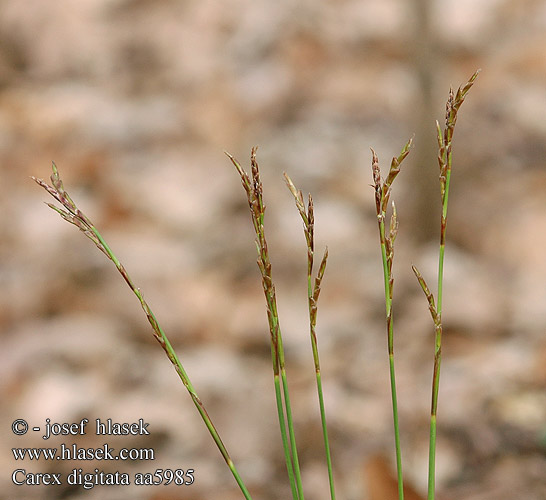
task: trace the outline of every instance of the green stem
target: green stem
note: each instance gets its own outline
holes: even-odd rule
[[[296,188],[289,176],[284,172],[285,180],[288,188],[294,197],[296,206],[304,224],[304,233],[307,245],[307,279],[308,307],[310,331],[310,337],[315,369],[316,382],[321,420],[322,431],[328,472],[331,500],[335,500],[335,493],[333,472],[330,448],[327,429],[326,416],[322,386],[318,346],[316,331],[317,303],[320,293],[320,288],[326,265],[328,254],[328,250],[326,249],[313,286],[314,244],[314,212],[312,196],[309,193],[307,209],[306,209],[302,192]]]
[[[298,499],[303,500],[304,498],[303,491],[303,487],[296,444],[294,428],[289,394],[285,368],[282,365],[281,370],[281,378],[283,387],[285,407],[287,416],[287,422],[292,453],[292,459],[295,477],[298,489]]]
[[[317,310],[316,302],[320,288],[320,282],[322,278],[320,271],[314,289],[312,283],[313,251],[309,251],[310,260],[308,268],[309,272],[308,277],[308,298],[310,325],[310,335],[315,369],[316,381],[323,438],[325,450],[328,474],[331,500],[336,499],[334,482],[332,462],[327,427],[326,415],[324,403],[318,345],[316,333],[316,316]],[[326,251],[321,268],[323,273],[324,271],[327,255]]]
[[[431,415],[430,424],[429,449],[429,457],[428,480],[428,493],[427,500],[434,500],[435,484],[435,471],[436,431],[436,415]]]
[[[392,306],[392,299],[393,289],[392,274],[389,266],[386,247],[385,224],[385,211],[378,218],[381,246],[382,261],[384,274],[385,297],[388,343],[389,367],[393,416],[393,422],[395,442],[397,472],[398,492],[399,500],[404,500],[402,462],[397,399],[395,371],[394,356],[394,344]]]
[[[277,408],[278,418],[280,426],[283,447],[289,480],[291,486],[292,496],[294,500],[298,500],[298,490],[295,479],[290,449],[287,436],[285,419],[284,414],[284,409],[282,399],[282,395],[279,375],[275,373],[274,378],[275,389]]]
[[[134,283],[124,267],[90,220],[78,208],[64,188],[63,183],[59,175],[56,165],[52,164],[51,186],[42,180],[32,177],[34,181],[43,188],[66,209],[64,210],[50,203],[47,205],[57,212],[63,219],[79,228],[114,264],[130,288],[138,299],[153,329],[154,336],[164,350],[190,395],[207,428],[246,499],[251,500],[251,497],[234,464],[212,421],[166,335],[160,325],[151,309],[145,300],[140,290]]]
[[[442,354],[441,348],[442,342],[442,314],[443,282],[447,212],[452,159],[451,154],[451,144],[449,144],[447,156],[447,166],[442,205],[440,240],[439,252],[437,302],[436,310],[435,345],[431,408],[430,427],[429,460],[428,485],[428,500],[434,500],[435,496],[435,469],[437,422],[437,411],[440,377],[440,370]]]
[[[270,322],[272,362],[273,366],[276,402],[278,418],[286,465],[293,498],[295,500],[302,500],[301,476],[295,443],[295,438],[291,416],[291,412],[286,404],[287,387],[286,374],[284,367],[284,352],[282,348],[282,342],[276,305],[275,296],[265,291],[267,306],[268,304],[268,317]],[[282,352],[283,366],[281,367],[281,350]],[[288,435],[287,432],[287,419],[288,421]]]
[[[429,453],[428,487],[428,500],[434,500],[435,494],[435,467],[436,445],[436,439],[437,429],[436,425],[437,419],[437,403],[439,387],[439,381],[441,357],[438,350],[435,358],[435,362],[433,380],[433,387],[432,391],[433,395],[433,399],[431,407],[430,430]]]
[[[379,231],[384,281],[385,303],[390,378],[391,392],[397,471],[398,493],[399,500],[403,500],[404,496],[402,463],[398,411],[396,384],[394,356],[394,342],[392,304],[394,280],[392,272],[394,253],[394,241],[396,237],[398,228],[397,212],[394,202],[392,202],[392,211],[389,232],[387,235],[385,224],[386,213],[393,181],[400,171],[400,165],[409,153],[412,142],[411,138],[405,145],[398,157],[393,157],[387,178],[382,183],[378,158],[374,150],[372,148],[372,171],[374,183],[376,210]]]
[[[96,228],[91,225],[91,230],[101,244],[105,251],[138,299],[154,331],[154,335],[166,353],[187,390],[212,437],[244,496],[248,500],[252,499],[219,434],[206,410],[182,364],[163,330],[152,311],[145,300],[139,288],[135,286],[129,275],[125,269]]]
[[[335,492],[332,461],[330,449],[329,440],[326,422],[326,415],[324,406],[324,402],[321,378],[321,374],[319,370],[316,374],[316,378],[320,412],[321,416],[322,428],[323,434],[323,438],[325,449],[327,465],[331,499],[335,500],[336,497]]]
[[[435,480],[435,467],[437,419],[437,407],[439,387],[439,382],[441,358],[441,348],[442,326],[441,320],[434,299],[434,297],[425,280],[415,266],[412,266],[413,271],[426,297],[429,304],[429,310],[435,326],[435,340],[434,363],[432,389],[432,395],[430,425],[429,448],[428,490],[428,500],[434,500]]]
[[[281,331],[278,322],[278,316],[276,304],[276,300],[273,300],[274,308],[274,316],[277,321],[276,350],[278,358],[278,366],[280,371],[284,400],[284,404],[286,416],[286,422],[288,429],[288,435],[290,442],[291,455],[295,481],[296,481],[298,497],[299,500],[304,500],[303,487],[300,468],[295,435],[287,378],[285,364],[284,350]]]
[[[241,178],[242,183],[247,195],[253,225],[256,236],[256,244],[258,255],[257,263],[261,273],[262,281],[262,286],[266,300],[268,321],[269,327],[278,417],[288,473],[294,500],[304,500],[296,443],[285,366],[283,344],[278,315],[275,290],[272,279],[271,267],[264,228],[264,220],[265,206],[263,200],[263,189],[259,173],[259,168],[256,158],[256,148],[253,148],[251,154],[251,178],[234,158],[226,153],[236,168]],[[288,428],[288,440],[286,430]]]

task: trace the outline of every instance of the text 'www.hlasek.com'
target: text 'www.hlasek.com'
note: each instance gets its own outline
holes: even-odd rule
[[[46,463],[45,469],[49,472],[31,471],[24,465],[16,466],[11,474],[12,483],[18,486],[57,486],[64,485],[81,487],[87,491],[97,486],[122,486],[126,485],[147,486],[169,485],[182,486],[192,485],[195,480],[195,472],[193,468],[184,469],[178,468],[156,469],[144,472],[129,473],[117,470],[112,471],[112,467],[96,468],[87,471],[85,466],[75,467],[68,472],[51,472],[51,461],[91,461],[95,462],[126,461],[155,461],[155,450],[151,448],[113,448],[107,442],[97,447],[84,447],[74,443],[62,443],[57,447],[29,447],[11,448],[15,462]],[[122,423],[114,422],[110,419],[105,420],[97,419],[92,423],[85,418],[78,422],[72,423],[58,423],[45,419],[45,425],[30,427],[25,419],[16,419],[12,424],[12,431],[15,435],[24,436],[29,432],[38,433],[44,441],[57,436],[83,436],[90,434],[101,436],[150,436],[149,424],[142,419],[132,423]]]

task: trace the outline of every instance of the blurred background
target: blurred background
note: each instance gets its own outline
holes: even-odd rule
[[[305,241],[299,216],[281,175],[284,170],[315,202],[317,254],[328,244],[330,255],[318,311],[318,335],[338,498],[349,500],[369,500],[370,462],[381,456],[390,465],[394,455],[385,329],[382,272],[372,187],[370,146],[377,150],[384,171],[413,133],[415,145],[393,187],[400,224],[394,267],[395,350],[405,476],[421,495],[426,489],[429,408],[433,353],[433,327],[425,299],[409,267],[416,264],[432,286],[436,275],[440,201],[434,119],[443,122],[449,87],[463,85],[478,67],[483,70],[461,109],[455,133],[444,292],[444,341],[438,427],[437,476],[438,498],[465,500],[546,499],[546,84],[546,2],[539,0],[325,0],[321,1],[253,0],[77,0],[58,2],[0,1],[0,231],[0,391],[1,499],[238,499],[240,492],[131,293],[111,263],[85,237],[41,203],[49,198],[28,176],[47,178],[54,159],[70,194],[100,230],[143,292],[170,338],[255,499],[270,500],[290,497],[276,418],[266,316],[246,198],[225,149],[247,166],[251,147],[257,144],[267,210],[266,227],[275,281],[306,494],[310,500],[327,498],[327,483],[307,322]],[[159,468],[195,469],[195,484],[190,487],[15,487],[10,472],[21,467],[34,472],[106,471],[153,472]],[[155,462],[14,461],[11,447],[52,446],[73,442],[82,447],[98,446],[155,448]],[[150,436],[96,437],[89,426],[87,435],[42,440],[37,432],[15,437],[9,427],[16,417],[42,428],[47,417],[53,422],[79,422],[82,418],[149,423]]]

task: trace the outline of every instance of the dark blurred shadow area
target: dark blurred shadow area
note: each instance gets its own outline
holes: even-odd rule
[[[438,422],[437,485],[442,498],[466,500],[546,499],[546,120],[546,2],[539,0],[341,0],[305,1],[229,0],[82,0],[66,2],[4,1],[0,3],[0,193],[0,390],[1,454],[0,499],[234,499],[242,497],[177,376],[155,340],[140,306],[113,266],[85,237],[41,203],[52,201],[28,176],[48,179],[53,159],[71,196],[102,233],[146,297],[176,349],[255,499],[290,497],[277,424],[266,313],[247,202],[239,178],[223,151],[230,152],[248,169],[250,150],[256,144],[267,207],[265,223],[277,292],[306,494],[310,500],[325,498],[328,490],[307,321],[306,247],[301,222],[281,175],[285,170],[299,188],[314,195],[317,256],[327,244],[330,256],[319,304],[318,331],[324,388],[339,499],[368,500],[370,475],[363,472],[370,457],[394,455],[385,328],[383,280],[372,184],[370,146],[377,152],[384,174],[407,140],[415,134],[414,146],[393,187],[400,226],[395,248],[395,342],[402,442],[407,479],[421,495],[426,489],[429,414],[434,335],[427,304],[410,268],[415,263],[432,285],[436,280],[440,206],[435,119],[443,125],[448,88],[463,85],[478,67],[482,70],[460,111],[454,137],[444,291],[444,345]],[[16,468],[67,475],[73,470],[135,473],[178,468],[196,470],[192,487],[82,486],[15,486],[10,475]],[[154,448],[155,461],[15,461],[12,447],[57,446],[74,442],[83,447]],[[38,432],[16,437],[9,429],[17,417],[34,426],[94,419],[150,423],[150,436],[96,436],[91,425],[85,436],[57,436],[45,441]]]

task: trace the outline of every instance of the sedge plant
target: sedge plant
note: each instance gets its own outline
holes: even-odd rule
[[[411,266],[427,299],[435,330],[434,364],[432,386],[432,397],[430,419],[429,457],[428,484],[428,491],[427,496],[428,500],[435,500],[435,469],[438,397],[440,376],[440,368],[442,357],[442,309],[444,262],[446,235],[448,200],[451,176],[452,162],[452,139],[459,109],[479,74],[479,70],[473,74],[465,85],[458,88],[455,94],[451,88],[446,106],[445,126],[443,132],[438,121],[436,122],[438,145],[439,149],[438,160],[440,171],[440,191],[442,208],[440,226],[440,235],[437,282],[437,300],[435,305],[434,297],[422,275],[415,266]]]
[[[264,228],[265,205],[263,201],[263,186],[260,179],[259,166],[256,160],[256,148],[253,148],[251,154],[251,177],[234,157],[226,153],[240,175],[243,187],[247,195],[254,231],[256,235],[256,246],[258,254],[257,262],[261,275],[263,289],[266,301],[267,315],[270,333],[271,352],[277,410],[280,429],[288,475],[294,500],[303,500],[303,488],[296,443],[286,371],[284,350],[277,307],[275,287],[272,278],[272,270]]]
[[[256,240],[257,262],[266,303],[277,412],[286,467],[293,500],[304,500],[303,487],[288,385],[284,350],[271,265],[264,227],[265,204],[263,198],[263,189],[254,147],[250,159],[250,176],[234,157],[226,153],[239,175],[246,194]],[[434,500],[435,487],[436,424],[441,358],[443,278],[448,202],[452,163],[452,139],[458,111],[478,75],[478,71],[455,94],[451,89],[446,107],[445,127],[442,131],[437,121],[440,175],[440,189],[442,206],[438,268],[437,300],[416,266],[412,268],[428,302],[435,329],[434,360],[430,422],[428,487],[428,500]],[[55,163],[52,163],[51,185],[39,178],[31,178],[46,190],[62,207],[46,203],[65,220],[77,227],[111,260],[126,283],[138,299],[152,329],[154,336],[170,360],[246,500],[253,500],[194,386],[160,324],[137,286],[90,219],[82,213],[65,190]],[[390,220],[387,225],[387,215],[393,182],[400,172],[400,166],[409,153],[412,143],[410,138],[397,157],[393,158],[386,178],[382,179],[377,154],[372,150],[372,173],[383,270],[387,340],[399,500],[404,498],[401,448],[394,358],[393,277],[394,243],[398,230],[397,208],[392,200]],[[335,500],[334,476],[327,427],[316,329],[317,307],[328,256],[327,247],[315,275],[314,270],[314,205],[310,194],[306,205],[301,191],[297,189],[288,175],[284,174],[286,184],[294,199],[303,224],[307,248],[307,290],[309,327],[329,483],[330,499]]]
[[[287,469],[292,492],[293,500],[304,500],[303,489],[287,380],[283,345],[277,308],[275,287],[272,278],[271,265],[264,228],[265,205],[263,201],[263,188],[256,159],[256,147],[251,152],[251,177],[230,154],[228,156],[237,169],[246,192],[256,235],[256,245],[258,253],[257,263],[261,273],[263,290],[266,300],[271,343],[271,351],[278,416]],[[237,483],[245,499],[253,500],[213,422],[173,347],[153,312],[124,266],[113,252],[94,224],[77,206],[65,189],[57,168],[54,162],[52,166],[51,185],[41,179],[35,177],[31,178],[61,204],[62,208],[50,203],[46,204],[68,222],[79,228],[113,263],[138,300],[152,328],[154,336],[169,358]],[[314,221],[312,200],[310,196],[310,203],[306,212],[303,206],[301,214],[304,219],[308,250],[308,296],[311,339],[316,372],[320,408],[330,484],[331,498],[335,500],[331,457],[327,433],[316,334],[317,303],[328,254],[326,249],[313,285],[312,281],[314,237]],[[286,175],[287,185],[292,192],[296,192],[295,187]],[[301,193],[295,197],[298,203],[301,197]]]
[[[427,299],[435,328],[435,343],[429,442],[428,500],[434,500],[435,478],[436,425],[441,356],[442,324],[441,316],[442,306],[444,261],[448,200],[452,162],[452,139],[458,111],[467,94],[478,75],[479,69],[472,76],[464,87],[460,87],[455,95],[451,88],[446,106],[446,123],[443,133],[438,122],[436,122],[439,149],[438,160],[440,168],[440,182],[442,207],[439,255],[437,304],[423,277],[414,265],[412,268]],[[412,142],[411,138],[403,148],[399,156],[392,159],[388,175],[384,181],[381,178],[378,157],[372,148],[372,170],[374,191],[383,269],[386,313],[387,335],[391,391],[399,500],[403,500],[404,494],[401,450],[394,359],[393,304],[393,292],[394,278],[392,272],[394,252],[394,242],[398,229],[397,211],[393,200],[392,209],[388,233],[386,227],[386,215],[393,182],[399,173],[401,163],[409,153]]]
[[[245,499],[253,500],[216,428],[213,423],[202,401],[198,395],[187,373],[172,346],[168,338],[145,299],[140,289],[135,284],[125,268],[113,252],[93,223],[76,205],[64,188],[55,163],[52,163],[51,186],[41,179],[32,176],[32,179],[42,187],[65,208],[60,208],[51,203],[46,203],[49,207],[58,213],[63,219],[79,228],[113,263],[129,287],[138,299],[145,314],[152,328],[154,337],[159,343],[174,367],[183,384],[186,388],[193,402],[203,421],[237,483]]]
[[[383,182],[381,178],[378,157],[372,148],[372,170],[376,209],[383,269],[387,332],[387,339],[392,407],[398,487],[399,500],[404,499],[402,464],[397,396],[394,357],[394,324],[392,303],[393,299],[394,278],[392,270],[394,255],[394,243],[398,229],[398,223],[396,207],[392,200],[392,211],[388,233],[385,221],[393,182],[400,171],[400,166],[409,153],[412,142],[411,138],[405,145],[398,157],[393,157],[388,175]]]
[[[288,175],[284,173],[286,183],[295,200],[297,209],[302,219],[307,246],[308,266],[307,264],[308,303],[310,331],[310,337],[314,363],[319,406],[328,473],[331,500],[335,500],[335,492],[331,454],[328,435],[325,410],[317,337],[316,333],[317,305],[328,256],[328,248],[325,249],[316,277],[313,282],[314,250],[314,209],[312,196],[309,193],[307,207],[306,209],[302,191],[297,189]]]
[[[263,188],[256,159],[256,148],[253,148],[251,154],[251,177],[233,156],[227,154],[240,176],[247,198],[256,239],[256,245],[258,256],[257,263],[261,274],[263,291],[265,296],[270,335],[271,351],[278,417],[285,456],[286,466],[294,500],[304,500],[303,490],[286,373],[285,358],[276,300],[276,293],[272,278],[271,266],[264,228],[265,205],[263,201]],[[302,192],[296,188],[289,176],[285,172],[284,176],[288,188],[294,197],[297,209],[303,221],[307,248],[307,284],[308,306],[311,345],[315,369],[316,382],[328,473],[331,500],[335,500],[335,494],[332,461],[327,428],[316,330],[317,304],[326,267],[328,252],[326,248],[313,282],[314,252],[314,211],[312,197],[309,193],[307,208],[305,205]]]

